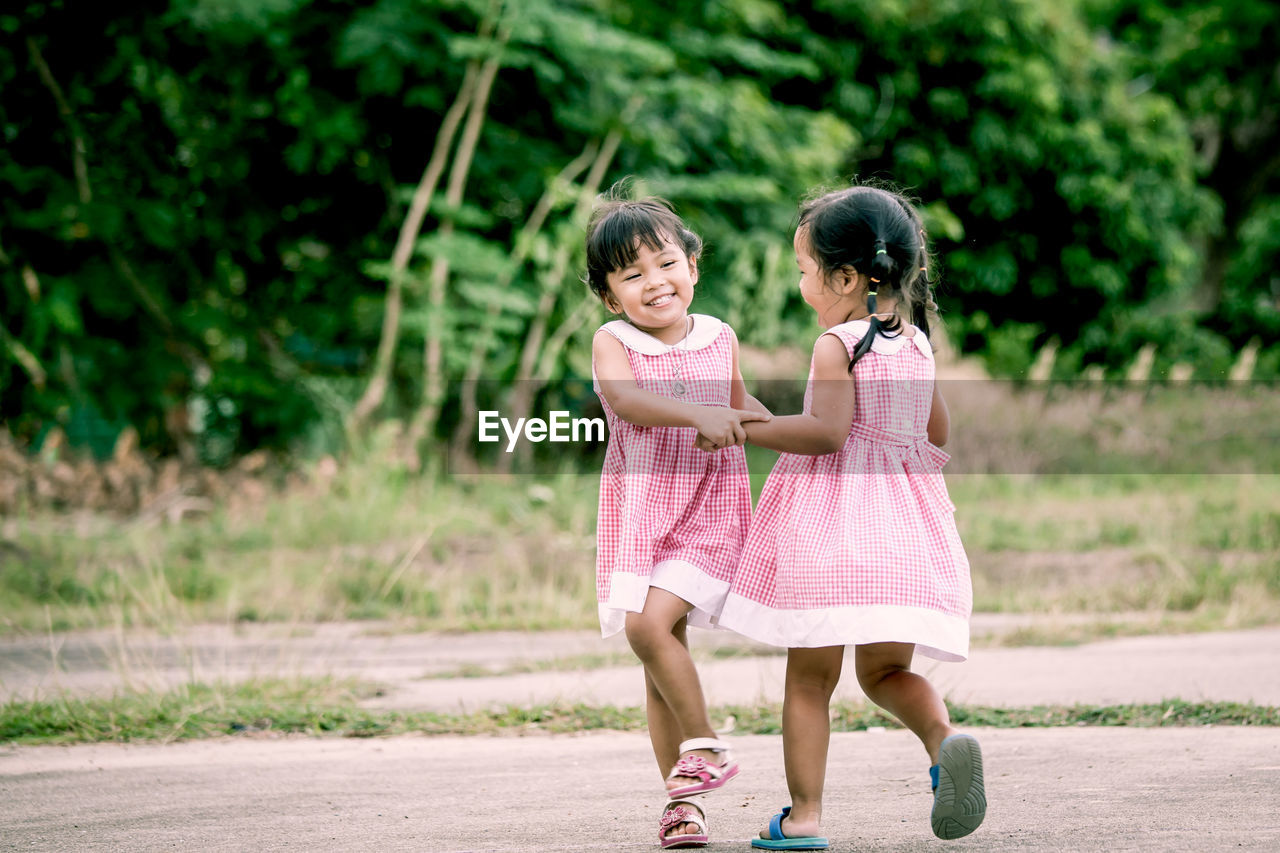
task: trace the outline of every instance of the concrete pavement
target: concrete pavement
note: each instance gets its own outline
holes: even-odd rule
[[[359,739],[251,736],[166,745],[0,746],[0,850],[397,851],[653,851],[663,801],[657,770],[645,735],[597,732],[586,735]],[[956,842],[940,842],[930,835],[926,757],[916,740],[903,730],[839,734],[832,739],[824,830],[836,851],[1014,850],[1135,851],[1280,850],[1280,728],[1212,727],[1166,729],[1084,728],[975,730],[986,752],[989,817],[976,834]],[[458,710],[559,699],[639,704],[640,676],[637,665],[466,678],[429,677],[468,667],[625,652],[619,637],[606,642],[591,633],[435,635],[368,632],[368,626],[336,625],[274,630],[201,629],[179,636],[80,634],[0,639],[0,696],[7,698],[93,693],[198,680],[313,674],[357,675],[387,684],[387,695],[373,701],[395,708]],[[979,648],[967,664],[923,666],[953,700],[994,705],[1145,702],[1171,698],[1280,704],[1280,628],[1206,634],[1137,637],[1069,647]],[[747,841],[787,799],[779,736],[734,736],[744,773],[725,790],[706,798],[715,851],[747,851]],[[780,699],[783,657],[763,654],[709,659],[701,667],[712,703]],[[695,648],[740,642],[727,635],[698,633]],[[851,677],[840,688],[849,699],[858,694]]]
[[[581,736],[353,739],[231,739],[168,745],[51,747],[0,750],[0,850],[81,851],[514,851],[657,851],[656,830],[664,799],[646,737],[638,734],[597,733]],[[909,732],[836,734],[832,740],[824,823],[834,851],[1226,851],[1280,849],[1280,814],[1274,793],[1280,781],[1280,729],[1213,727],[1170,729],[1085,728],[976,730],[986,752],[988,819],[973,835],[955,842],[939,842],[929,831],[930,795],[923,751]],[[748,840],[786,800],[779,736],[735,737],[744,772],[725,789],[705,798],[716,851],[746,851]]]
[[[509,704],[525,705],[561,701],[624,705],[643,704],[643,677],[621,634],[602,641],[597,632],[401,634],[354,623],[307,626],[199,627],[175,636],[97,632],[0,639],[0,699],[115,692],[130,687],[162,688],[189,681],[236,681],[265,676],[320,675],[352,676],[384,683],[384,695],[368,703],[386,708],[461,712]],[[1169,698],[1280,704],[1280,626],[1242,631],[1132,637],[1070,646],[1005,647],[977,646],[964,664],[944,664],[917,657],[916,666],[953,702],[997,705],[1154,703]],[[710,704],[737,704],[781,700],[785,656],[726,632],[693,631],[690,642],[701,658],[715,648],[735,650],[735,657],[704,659],[698,666]],[[436,676],[467,669],[536,665],[557,660],[570,663],[569,669],[443,679]],[[1020,623],[1002,616],[976,614],[974,634],[992,636]],[[839,686],[836,698],[860,700],[861,692],[850,677]],[[601,656],[622,662],[598,669],[573,662]]]

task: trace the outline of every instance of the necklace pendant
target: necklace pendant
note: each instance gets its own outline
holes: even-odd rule
[[[681,375],[682,362],[683,358],[681,351],[688,337],[689,332],[692,327],[692,317],[687,320],[684,336],[679,343],[672,347],[670,351],[674,354],[675,360],[672,371],[671,390],[675,397],[683,397],[687,392],[687,387],[683,381]]]

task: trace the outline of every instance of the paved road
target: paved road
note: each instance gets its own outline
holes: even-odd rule
[[[597,732],[586,736],[352,739],[240,738],[167,745],[0,748],[0,850],[453,851],[656,850],[656,824],[663,800],[645,736]],[[978,834],[945,846],[969,850],[1176,851],[1280,849],[1280,729],[1276,728],[1206,727],[1174,729],[1073,728],[977,731],[987,756],[990,815]],[[425,678],[466,665],[501,666],[513,662],[624,650],[586,632],[537,635],[370,635],[364,627],[346,625],[271,634],[220,629],[174,638],[93,634],[0,640],[0,698],[114,690],[129,684],[161,686],[181,680],[327,672],[377,678],[391,687],[383,702],[398,707],[453,709],[558,698],[638,703],[636,667],[482,678]],[[1066,648],[980,649],[966,665],[937,665],[932,675],[954,699],[989,704],[1156,701],[1169,697],[1280,703],[1280,628],[1171,637],[1139,637]],[[928,831],[929,797],[924,755],[908,732],[837,734],[832,741],[825,830],[838,850],[944,850]],[[786,798],[778,736],[735,737],[745,772],[729,789],[707,799],[716,851],[739,850]],[[712,660],[702,667],[713,703],[779,697],[782,658],[763,656]],[[694,642],[720,645],[732,639],[711,633]]]
[[[449,738],[228,740],[160,746],[91,746],[0,751],[0,850],[83,851],[617,851],[656,851],[656,825],[663,801],[644,735],[602,733],[583,736]],[[1280,782],[1280,730],[1255,728],[1129,729],[1070,728],[1027,730],[977,730],[986,751],[990,808],[987,822],[967,840],[941,843],[928,829],[929,793],[923,753],[910,734],[899,731],[834,735],[824,825],[836,851],[1199,851],[1280,850],[1280,811],[1274,794]],[[744,773],[727,788],[706,798],[716,851],[747,851],[747,840],[786,799],[778,736],[736,737]]]
[[[121,637],[108,632],[0,639],[0,699],[116,691],[128,686],[162,687],[194,679],[234,681],[269,675],[331,674],[374,679],[388,686],[384,695],[372,703],[387,708],[457,712],[511,703],[530,704],[563,700],[639,706],[644,700],[639,664],[452,679],[430,677],[470,667],[501,668],[510,664],[594,656],[630,657],[621,634],[602,641],[596,632],[460,634],[397,634],[350,623],[315,626],[206,627],[177,636],[142,634]],[[964,664],[942,664],[919,658],[916,665],[954,702],[1006,706],[1042,704],[1159,702],[1163,699],[1238,701],[1280,706],[1280,627],[1255,630],[1169,636],[1140,636],[1067,647],[978,647]],[[694,631],[691,641],[697,651],[729,646],[759,652],[761,656],[712,659],[699,665],[709,703],[720,704],[779,701],[786,658],[727,632]],[[978,614],[974,633],[990,636],[1017,624],[1013,619]],[[855,679],[844,679],[836,698],[861,699]]]
[[[1133,637],[1072,647],[991,648],[974,650],[969,661],[954,665],[917,657],[913,668],[926,675],[945,696],[959,703],[1005,706],[1086,703],[1090,704],[1153,703],[1166,699],[1237,701],[1280,706],[1280,628],[1223,633]],[[527,704],[566,699],[591,703],[643,705],[643,682],[636,665],[613,668],[460,679],[443,682],[419,679],[399,684],[379,702],[392,707],[422,707],[457,711],[508,703]],[[786,657],[777,656],[713,660],[698,664],[708,701],[712,704],[781,701]],[[848,677],[837,687],[837,699],[863,700],[855,679]],[[851,661],[844,672],[852,674]]]

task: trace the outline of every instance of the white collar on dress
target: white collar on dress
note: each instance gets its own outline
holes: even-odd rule
[[[627,347],[644,355],[664,355],[676,349],[685,350],[697,350],[708,346],[715,341],[724,325],[722,321],[712,316],[701,314],[692,314],[693,324],[687,339],[674,345],[669,345],[623,320],[613,320],[600,327],[614,336]]]
[[[933,351],[927,338],[919,328],[907,323],[904,328],[908,326],[916,331],[913,336],[897,335],[893,337],[887,337],[883,335],[877,335],[871,345],[871,351],[882,354],[893,354],[898,352],[908,341],[913,342],[922,353],[931,359],[933,358]],[[862,338],[868,333],[870,326],[870,321],[862,319],[836,325],[826,331],[833,332],[839,329],[846,331],[856,338]]]

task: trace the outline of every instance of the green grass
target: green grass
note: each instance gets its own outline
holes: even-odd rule
[[[290,681],[284,680],[211,685],[191,684],[166,692],[129,692],[106,698],[88,698],[65,695],[47,700],[9,702],[0,707],[0,740],[21,743],[73,743],[183,740],[262,731],[359,734],[372,718],[358,709],[356,702],[375,693],[377,688],[352,681],[311,679]]]
[[[0,550],[0,632],[143,625],[170,631],[198,622],[304,622],[348,619],[389,620],[404,628],[435,630],[594,628],[594,475],[566,475],[550,480],[478,478],[476,482],[384,478],[371,468],[352,470],[328,493],[295,492],[249,510],[218,509],[204,520],[142,530],[100,518],[89,523],[39,516],[8,524],[10,545]],[[1280,475],[1191,477],[959,475],[948,479],[972,568],[977,611],[1112,614],[1134,611],[1181,616],[1180,631],[1273,624],[1280,614]]]
[[[388,620],[399,629],[452,631],[595,628],[594,537],[598,474],[566,462],[561,473],[535,476],[414,476],[368,459],[264,501],[217,507],[207,516],[178,524],[36,513],[0,521],[0,633],[100,627],[176,630],[198,623]],[[947,474],[958,526],[971,561],[977,611],[1055,613],[1167,615],[1180,631],[1246,627],[1280,622],[1280,474],[1143,474],[1117,462],[1113,474]],[[982,383],[977,399],[953,405],[953,471],[972,471],[1011,455],[1028,470],[1054,471],[1093,448],[1092,470],[1103,470],[1125,452],[1175,458],[1180,451],[1223,461],[1228,470],[1244,470],[1243,452],[1255,471],[1280,471],[1280,442],[1236,442],[1233,423],[1250,436],[1271,430],[1268,403],[1251,408],[1239,393],[1205,386],[1132,393],[1086,392],[1069,399],[1012,391],[1008,383]],[[1136,442],[1125,426],[1149,408],[1170,434]],[[752,447],[748,449],[754,487],[761,487],[775,454]],[[1099,619],[1098,636],[1125,631]]]
[[[234,685],[189,685],[163,693],[126,693],[107,698],[74,698],[67,696],[35,701],[11,701],[0,707],[0,741],[26,745],[109,742],[170,741],[267,733],[321,736],[366,737],[418,733],[433,735],[469,735],[511,733],[567,733],[594,730],[643,731],[646,725],[643,708],[569,704],[517,707],[465,714],[377,710],[360,707],[360,700],[377,694],[377,686],[359,682],[313,679],[293,681],[263,681]],[[1192,703],[1172,699],[1156,704],[1003,708],[949,704],[951,716],[958,725],[996,727],[1105,726],[1280,725],[1280,708],[1236,703]],[[781,706],[777,704],[719,706],[710,710],[715,721],[733,719],[735,733],[778,734],[781,730]],[[873,706],[842,701],[832,706],[832,730],[841,732],[900,727],[898,722]]]
[[[253,507],[218,507],[208,517],[176,525],[140,527],[110,519],[69,519],[48,515],[28,517],[0,528],[6,545],[0,549],[0,631],[145,626],[168,630],[202,621],[306,622],[345,619],[390,619],[417,627],[450,630],[583,627],[594,619],[594,498],[586,502],[580,476],[541,479],[480,476],[469,482],[412,477],[368,463],[350,467],[326,490],[300,489]]]

